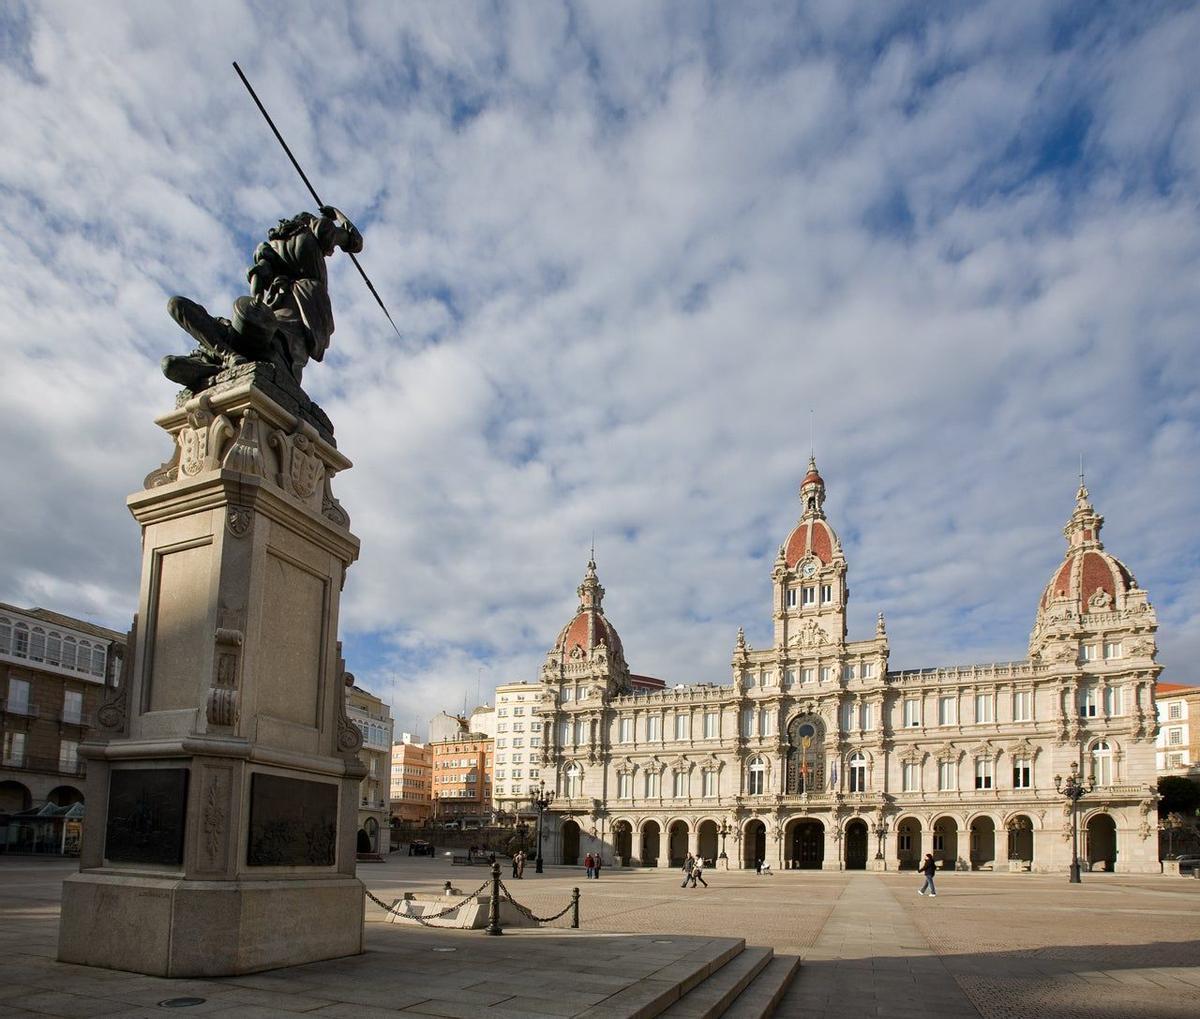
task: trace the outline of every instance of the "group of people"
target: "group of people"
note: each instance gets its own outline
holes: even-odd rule
[[[602,859],[599,853],[595,854],[589,853],[585,856],[584,863],[587,878],[599,878],[602,865]]]
[[[681,887],[686,887],[690,884],[692,888],[696,888],[698,882],[707,888],[708,884],[703,875],[705,864],[704,859],[689,852],[683,866],[684,879]]]
[[[512,857],[512,877],[515,879],[522,879],[527,858],[524,849],[517,851]]]

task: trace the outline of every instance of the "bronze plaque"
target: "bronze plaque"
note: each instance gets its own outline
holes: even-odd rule
[[[187,802],[188,768],[169,768],[165,769],[115,769],[110,774],[105,857],[114,862],[139,863],[176,867],[182,865]]]
[[[254,772],[251,782],[249,833],[247,864],[251,866],[332,866],[335,862],[337,826],[338,789],[335,784],[303,780]]]

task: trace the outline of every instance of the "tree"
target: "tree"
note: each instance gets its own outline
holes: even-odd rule
[[[1169,814],[1178,813],[1187,818],[1194,818],[1200,805],[1200,785],[1187,778],[1179,776],[1165,776],[1158,779],[1158,791],[1161,798],[1158,803],[1158,812],[1160,817],[1165,817]]]

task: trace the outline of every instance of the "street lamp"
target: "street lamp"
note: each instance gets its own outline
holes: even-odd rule
[[[531,785],[529,790],[533,805],[538,813],[537,838],[537,846],[535,872],[539,874],[543,873],[543,857],[542,852],[543,830],[543,815],[555,798],[553,792],[546,792],[545,781],[541,780],[536,786]]]
[[[875,856],[875,860],[880,861],[884,860],[884,840],[888,834],[889,828],[887,820],[881,816],[877,820],[873,828],[873,832],[876,836],[878,841],[878,847]]]
[[[723,818],[719,832],[721,839],[721,850],[718,859],[725,861],[725,869],[728,869],[728,858],[725,848],[727,835],[731,832],[728,824],[727,819]]]
[[[1166,818],[1159,822],[1158,829],[1167,833],[1168,847],[1166,858],[1168,860],[1174,860],[1173,845],[1173,839],[1174,833],[1184,827],[1184,822],[1182,817],[1176,813],[1171,813]]]
[[[1081,883],[1078,839],[1078,827],[1077,812],[1079,799],[1093,790],[1094,780],[1086,787],[1079,782],[1079,767],[1077,762],[1072,762],[1070,774],[1065,783],[1060,775],[1056,775],[1054,780],[1056,791],[1071,801],[1071,818],[1073,853],[1069,883]]]

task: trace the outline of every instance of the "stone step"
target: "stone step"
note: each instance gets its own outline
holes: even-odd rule
[[[775,955],[722,1015],[722,1019],[764,1019],[772,1015],[782,997],[800,970],[801,958],[797,955]]]
[[[693,989],[743,953],[746,944],[743,939],[722,938],[713,939],[666,966],[646,976],[578,1015],[576,1019],[651,1019],[660,1015]]]
[[[660,1014],[663,1019],[715,1019],[723,1015],[732,1002],[744,991],[773,958],[773,948],[749,947],[700,983]]]

